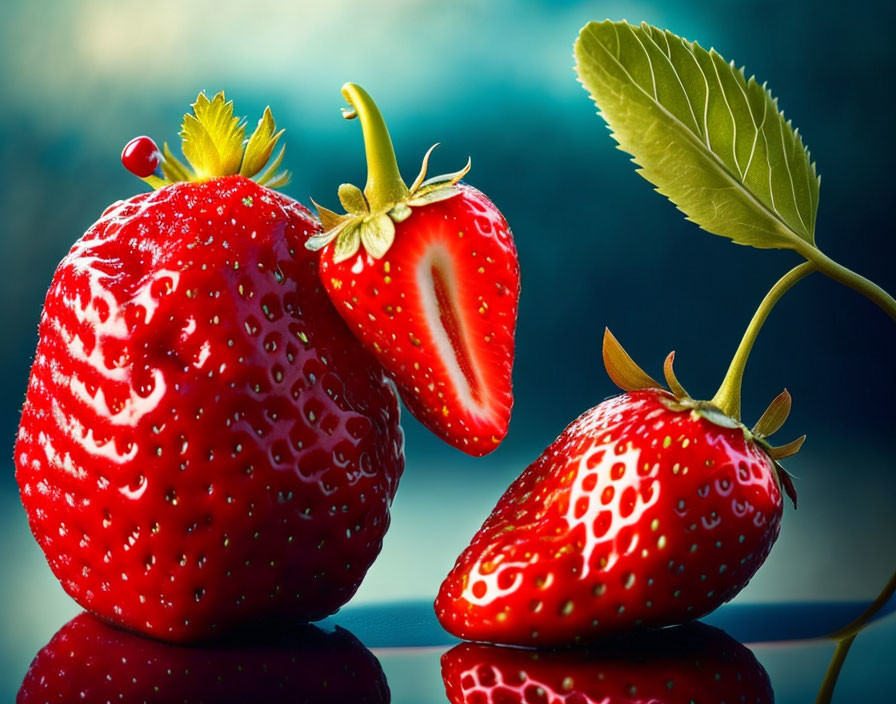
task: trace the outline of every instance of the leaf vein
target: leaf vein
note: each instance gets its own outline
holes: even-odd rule
[[[784,119],[779,117],[778,121],[779,133],[781,139],[783,160],[785,165],[789,183],[795,211],[800,222],[803,227],[804,231],[808,232],[798,204],[795,184],[790,166],[790,161],[791,155],[787,152],[784,130]]]
[[[734,165],[738,172],[739,179],[743,180],[744,175],[739,164],[736,151],[737,137],[737,121],[728,99],[728,97],[718,69],[718,63],[713,55],[710,54],[714,71],[724,103],[731,118],[732,126],[732,145],[731,149]]]

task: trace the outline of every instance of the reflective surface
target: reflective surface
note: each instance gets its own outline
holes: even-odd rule
[[[736,701],[792,703],[814,701],[835,646],[821,636],[861,614],[863,604],[833,603],[722,607],[703,623],[611,641],[589,650],[543,652],[466,643],[460,644],[440,629],[428,602],[351,608],[317,626],[295,627],[289,635],[263,626],[222,641],[193,647],[171,646],[113,629],[84,614],[67,623],[38,654],[28,672],[3,672],[3,689],[12,692],[21,685],[17,702],[124,701],[173,702],[387,702],[422,704],[452,702],[623,702]],[[896,647],[896,608],[892,603],[857,638],[845,662],[834,692],[833,702],[892,702],[896,696],[896,683],[888,677]]]
[[[339,628],[324,631],[314,626],[303,626],[287,636],[273,637],[256,632],[213,644],[188,648],[162,643],[110,627],[85,612],[66,624],[36,656],[16,697],[19,703],[56,702],[233,702],[263,701],[272,704],[279,702],[388,702],[389,694],[383,672],[376,658],[349,632]]]
[[[571,652],[549,652],[466,643],[454,647],[442,657],[442,672],[447,695],[452,704],[470,704],[526,702],[564,702],[586,704],[609,701],[648,704],[659,702],[738,701],[762,704],[773,702],[774,698],[767,673],[749,649],[717,629],[698,623],[628,638],[608,640],[599,647]]]

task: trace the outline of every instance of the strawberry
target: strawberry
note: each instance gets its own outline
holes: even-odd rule
[[[785,391],[752,432],[708,402],[692,401],[676,381],[669,358],[665,370],[674,393],[664,390],[638,368],[609,334],[605,338],[605,358],[612,379],[630,391],[599,404],[576,419],[508,489],[441,586],[435,605],[440,622],[450,632],[462,638],[520,645],[556,645],[584,641],[639,626],[663,626],[684,622],[708,613],[740,591],[763,562],[779,532],[782,510],[782,488],[791,493],[792,485],[775,460],[795,452],[802,440],[774,450],[763,439],[783,423],[790,400]]]
[[[298,626],[289,636],[261,637],[257,634],[240,634],[240,638],[197,647],[175,646],[144,638],[105,625],[90,615],[83,613],[65,625],[36,656],[18,692],[17,704],[140,702],[147,704],[197,704],[204,702],[243,704],[247,702],[284,703],[365,702],[386,704],[389,700],[389,690],[379,661],[351,633],[340,628],[327,632],[313,626]]]
[[[456,646],[442,657],[442,673],[449,701],[453,704],[527,704],[531,702],[558,704],[690,704],[697,702],[740,702],[752,704],[770,704],[775,700],[767,673],[750,650],[718,629],[697,623],[642,635],[628,640],[612,640],[590,650],[538,651],[465,643]]]
[[[170,641],[195,640],[268,612],[310,621],[333,612],[351,597],[379,551],[404,459],[397,397],[390,381],[347,329],[320,285],[316,259],[302,245],[319,227],[305,207],[269,187],[284,180],[275,163],[254,180],[277,140],[269,110],[243,151],[243,133],[222,93],[210,101],[201,94],[184,125],[184,149],[193,169],[174,159],[166,145],[160,173],[144,179],[161,188],[112,205],[72,248],[57,269],[46,298],[37,348],[15,447],[17,479],[33,533],[66,591],[83,607],[112,622]]]
[[[479,456],[494,450],[506,434],[512,405],[511,376],[519,292],[519,266],[514,242],[505,218],[484,194],[460,182],[470,165],[456,173],[425,180],[431,148],[424,158],[422,170],[410,188],[402,181],[385,123],[369,95],[357,85],[345,84],[342,92],[353,108],[347,116],[360,116],[367,150],[368,180],[364,192],[348,183],[340,186],[339,197],[348,214],[341,216],[318,205],[325,232],[310,238],[308,248],[321,251],[320,274],[330,298],[355,334],[395,380],[401,396],[411,413],[440,438],[469,454]]]

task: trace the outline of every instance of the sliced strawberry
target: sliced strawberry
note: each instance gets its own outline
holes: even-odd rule
[[[421,174],[409,190],[401,181],[387,133],[382,153],[371,154],[374,127],[386,130],[368,95],[350,83],[343,92],[358,109],[364,126],[371,177],[364,193],[349,184],[340,187],[340,197],[349,214],[344,217],[318,207],[326,232],[309,240],[309,249],[321,248],[321,279],[332,301],[355,334],[391,375],[410,411],[426,426],[449,443],[475,456],[493,451],[507,433],[512,403],[511,380],[519,289],[519,269],[514,242],[505,218],[483,193],[458,181],[467,171],[424,181],[428,155]],[[380,160],[386,160],[391,170],[386,176],[376,173]],[[394,188],[383,196],[384,182]]]
[[[331,299],[357,336],[389,371],[410,411],[431,430],[470,454],[481,455],[493,450],[506,434],[512,405],[511,382],[514,330],[517,312],[519,277],[514,244],[505,220],[482,192],[464,185],[458,196],[417,209],[411,217],[395,226],[395,243],[379,261],[363,250],[350,259],[336,263],[328,250],[321,258],[321,277]]]

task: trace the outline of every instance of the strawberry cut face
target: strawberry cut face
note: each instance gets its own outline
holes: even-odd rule
[[[45,303],[40,335],[15,449],[17,478],[32,530],[64,588],[79,604],[110,621],[168,640],[193,640],[221,632],[232,625],[271,612],[302,620],[322,618],[350,599],[380,549],[404,459],[396,393],[379,366],[350,333],[320,286],[316,259],[302,244],[318,225],[300,204],[237,175],[198,183],[179,183],[113,205],[73,248],[57,269]]]
[[[321,257],[321,279],[335,305],[354,332],[390,373],[410,411],[425,425],[448,442],[471,455],[483,455],[494,449],[506,435],[512,404],[511,378],[519,289],[519,271],[515,247],[507,222],[486,196],[469,186],[459,185],[460,195],[415,209],[407,219],[395,224],[395,241],[380,260],[362,250],[347,260],[335,262],[332,247],[324,250]]]
[[[582,415],[510,486],[443,583],[435,604],[439,620],[449,632],[466,639],[524,645],[561,645],[584,641],[639,626],[664,626],[688,621],[709,612],[739,592],[763,562],[778,534],[783,507],[780,487],[770,457],[739,428],[720,427],[691,410],[671,410],[672,395],[658,389],[626,393],[608,400]]]

